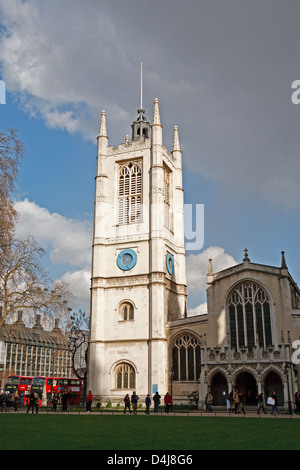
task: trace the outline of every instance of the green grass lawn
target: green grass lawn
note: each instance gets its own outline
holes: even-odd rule
[[[86,415],[56,415],[8,414],[0,413],[0,450],[155,450],[269,450],[273,449],[282,450],[300,450],[300,420],[294,419],[270,419],[218,417],[197,417],[128,415],[124,416]]]

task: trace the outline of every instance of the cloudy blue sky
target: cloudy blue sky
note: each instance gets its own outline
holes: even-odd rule
[[[6,83],[6,105],[0,105],[0,125],[3,130],[9,127],[17,128],[27,150],[26,158],[22,165],[15,195],[16,205],[20,213],[19,233],[32,233],[47,250],[47,265],[53,279],[69,279],[76,295],[73,308],[88,308],[94,187],[96,164],[96,141],[102,108],[106,110],[110,145],[117,146],[128,135],[139,104],[139,67],[142,59],[144,75],[144,105],[148,119],[152,119],[154,97],[159,97],[164,144],[171,150],[174,124],[178,125],[183,154],[185,203],[205,205],[204,246],[200,251],[187,253],[187,264],[190,313],[205,311],[205,287],[208,257],[212,257],[215,271],[242,261],[244,248],[248,248],[251,261],[276,266],[280,265],[281,250],[285,250],[288,267],[296,282],[300,282],[299,219],[300,197],[300,106],[292,103],[292,82],[300,79],[300,2],[291,0],[202,0],[153,0],[149,2],[142,0],[0,0],[0,78]]]

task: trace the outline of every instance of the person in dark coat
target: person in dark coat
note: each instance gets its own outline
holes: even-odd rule
[[[138,414],[137,413],[137,407],[139,396],[138,397],[135,391],[134,391],[131,397],[132,409],[134,415]]]
[[[298,392],[300,391],[296,392],[294,397],[295,401],[295,408],[294,413],[297,414],[297,413],[300,414],[300,392]]]
[[[0,399],[1,411],[2,413],[5,409],[6,413],[8,411],[7,406],[7,396],[5,392],[3,391],[0,396]]]
[[[69,395],[67,391],[65,390],[62,395],[61,401],[62,405],[62,412],[67,412],[67,408],[68,406],[67,401],[69,397]]]
[[[125,396],[123,402],[124,400],[124,414],[126,414],[126,409],[128,408],[130,415],[132,412],[130,408],[130,399],[129,394],[125,394],[127,395]]]
[[[55,393],[53,394],[52,403],[52,410],[50,411],[54,412],[57,412],[57,407],[59,400],[57,393]]]
[[[148,414],[149,416],[150,407],[151,403],[151,399],[149,394],[148,393],[145,399],[145,403],[146,407],[145,414]]]
[[[29,412],[31,408],[32,410],[32,415],[34,412],[34,408],[36,408],[36,399],[35,395],[33,391],[31,391],[29,398],[29,404],[27,410],[27,415]],[[36,410],[36,414],[38,412],[37,408]],[[37,398],[38,400],[38,397]]]
[[[264,407],[264,402],[263,393],[261,393],[256,397],[257,403],[257,408],[258,406],[257,414],[260,415],[260,410],[262,409],[265,414],[267,414]]]
[[[154,407],[154,413],[157,414],[158,412],[158,408],[160,403],[160,399],[161,397],[157,391],[153,397]]]

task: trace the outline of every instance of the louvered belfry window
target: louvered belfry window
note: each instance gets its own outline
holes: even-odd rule
[[[170,172],[165,169],[164,170],[164,219],[165,227],[170,228]]]
[[[137,223],[142,221],[142,171],[140,162],[130,162],[120,166],[119,173],[119,224],[124,224]]]

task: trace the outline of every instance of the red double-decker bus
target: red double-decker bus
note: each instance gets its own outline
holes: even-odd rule
[[[51,403],[52,397],[55,392],[60,395],[67,391],[68,395],[67,404],[70,405],[80,405],[82,389],[82,383],[80,379],[76,378],[49,377],[41,376],[37,376],[33,378],[31,387],[31,391],[38,393],[39,399],[39,406],[45,405],[49,406]]]
[[[20,399],[20,404],[25,404],[25,402],[30,392],[33,379],[33,377],[29,376],[24,376],[12,375],[7,377],[4,389],[5,392],[10,394],[18,392],[18,395]]]

